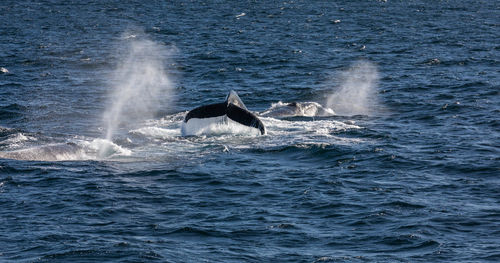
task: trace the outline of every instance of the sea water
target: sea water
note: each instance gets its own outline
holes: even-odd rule
[[[498,3],[494,1],[266,1],[262,2],[220,1],[136,1],[126,2],[4,1],[0,6],[0,262],[499,262],[500,226],[500,116]],[[260,113],[280,103],[315,102],[334,113],[322,116],[261,117],[268,133],[263,136],[215,129],[213,133],[182,137],[181,128],[186,112],[201,105],[223,102],[229,90],[235,90],[251,112]]]

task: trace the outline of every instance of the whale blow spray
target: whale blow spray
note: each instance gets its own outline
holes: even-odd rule
[[[377,93],[376,89],[378,84],[379,76],[377,68],[373,63],[366,61],[359,61],[355,63],[348,69],[340,73],[338,77],[340,84],[336,91],[328,96],[327,101],[327,107],[333,109],[337,114],[344,115],[370,115],[374,110],[377,104]]]
[[[125,51],[127,55],[119,62],[117,67],[111,76],[112,82],[110,95],[108,105],[103,117],[104,126],[106,130],[105,140],[111,141],[118,128],[123,125],[141,122],[149,118],[153,117],[155,112],[161,107],[171,106],[173,83],[165,68],[165,63],[170,61],[175,48],[168,48],[156,42],[146,39],[137,39],[135,37],[125,39],[128,43]],[[105,145],[99,150],[100,157],[105,156],[108,149]]]

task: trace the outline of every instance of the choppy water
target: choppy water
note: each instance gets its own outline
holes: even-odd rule
[[[495,1],[234,1],[167,1],[163,2],[119,1],[88,3],[77,1],[7,1],[0,4],[0,209],[0,262],[421,262],[496,262],[500,260],[500,167],[499,4]],[[187,111],[202,104],[221,102],[230,89],[236,90],[248,108],[258,113],[284,102],[316,102],[337,112],[332,116],[310,117],[262,118],[268,133],[264,136],[220,134],[182,137],[179,128]]]

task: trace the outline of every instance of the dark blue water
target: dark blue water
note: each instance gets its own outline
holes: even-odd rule
[[[498,1],[201,1],[23,1],[4,1],[0,6],[0,220],[0,262],[496,262],[500,261],[500,7]],[[231,88],[236,90],[249,109],[260,113],[279,101],[313,101],[332,108],[338,114],[326,117],[261,118],[269,133],[263,136],[222,134],[182,137],[179,128],[187,111],[202,104],[221,102]]]

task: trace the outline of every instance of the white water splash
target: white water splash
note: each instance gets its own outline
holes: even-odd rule
[[[80,143],[84,145],[84,148],[88,155],[93,156],[92,160],[93,159],[100,158],[106,158],[114,156],[130,156],[132,153],[132,151],[126,148],[120,146],[108,140],[102,139],[95,139],[90,142],[85,141]],[[98,154],[98,156],[94,156],[94,152]]]
[[[172,99],[173,84],[172,77],[167,73],[164,65],[171,62],[175,48],[171,47],[166,47],[156,42],[139,37],[123,39],[128,45],[126,57],[119,64],[112,76],[113,81],[111,94],[109,104],[103,118],[106,129],[105,139],[111,142],[117,130],[122,125],[139,123],[154,116],[154,114],[161,107],[171,107]],[[101,156],[106,155],[108,150],[105,143],[99,152]]]
[[[327,103],[327,107],[333,109],[338,115],[371,115],[377,105],[377,88],[379,77],[378,71],[376,65],[367,61],[358,61],[352,65],[349,69],[338,74],[338,78],[341,84],[333,93],[328,96]]]
[[[259,129],[252,127],[243,125],[237,122],[232,120],[226,116],[218,116],[220,117],[215,117],[200,119],[194,118],[190,119],[187,123],[182,122],[181,130],[182,136],[189,136],[196,135],[194,136],[207,135],[222,135],[226,134],[237,135],[258,136],[262,134]]]

